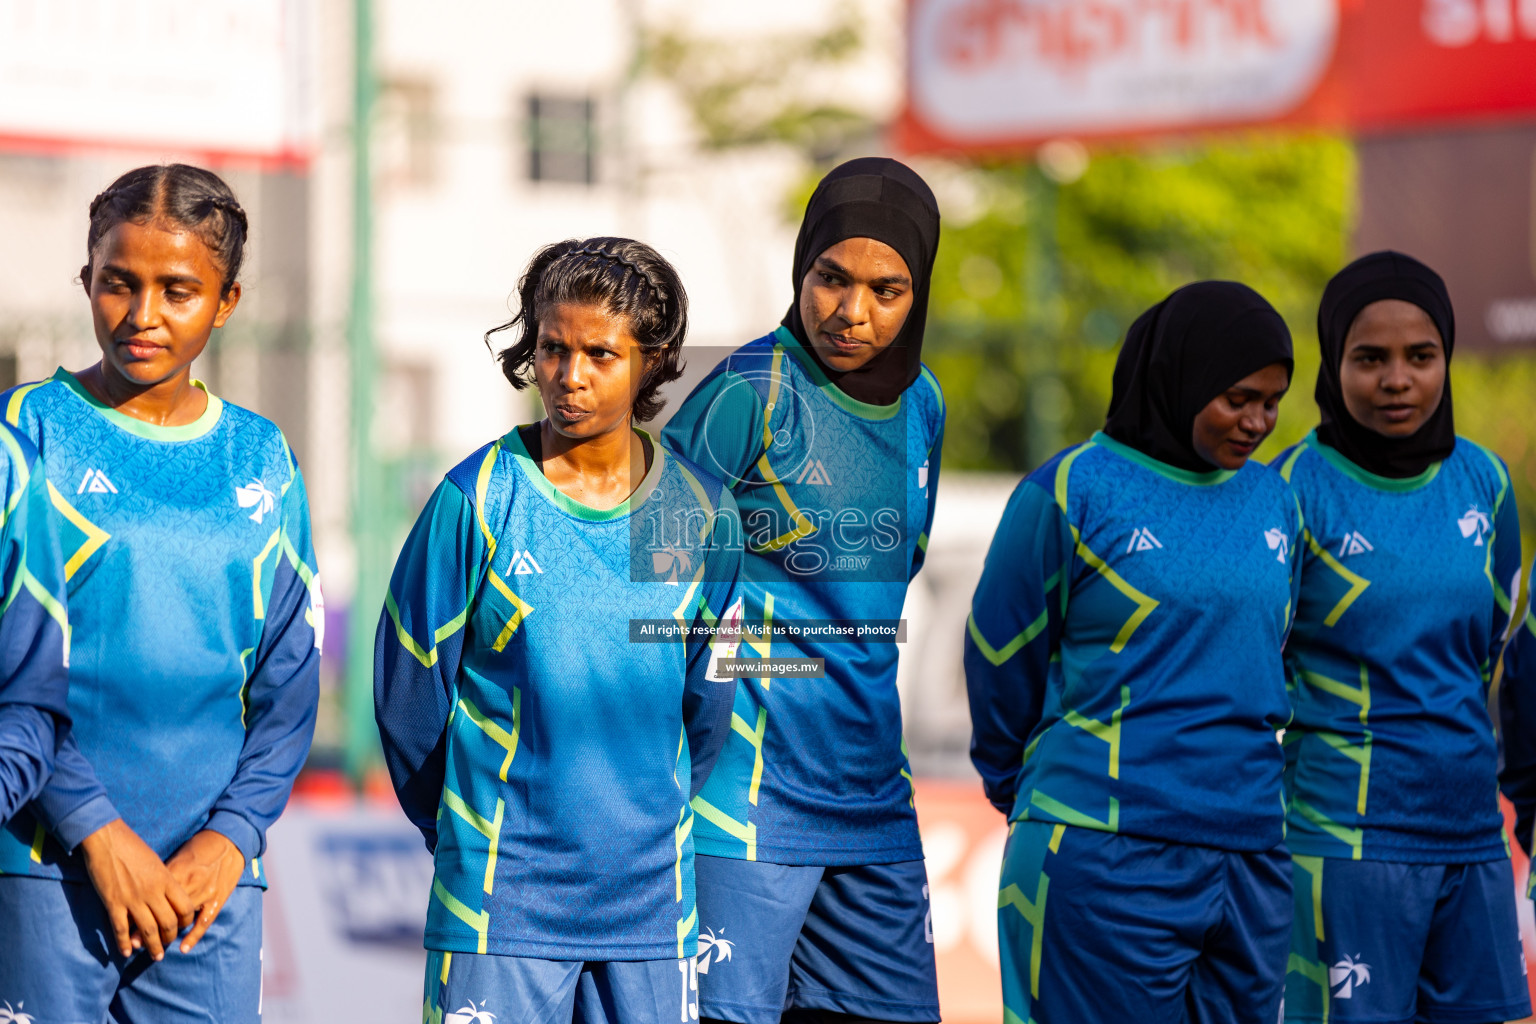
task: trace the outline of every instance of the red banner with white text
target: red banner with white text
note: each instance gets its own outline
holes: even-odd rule
[[[1536,115],[1536,0],[910,0],[908,90],[895,138],[906,151],[1007,152],[1053,138],[1129,138],[1268,125],[1308,126],[1369,132]]]

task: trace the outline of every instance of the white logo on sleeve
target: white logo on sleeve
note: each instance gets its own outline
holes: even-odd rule
[[[472,999],[459,1009],[445,1014],[443,1018],[444,1024],[493,1024],[496,1018],[494,1014],[484,1009],[486,1001],[482,1000],[477,1008]]]
[[[926,492],[928,485],[930,460],[926,460],[919,468],[917,474],[917,484],[919,489]]]
[[[1139,528],[1134,530],[1126,550],[1127,554],[1135,553],[1164,548],[1164,546],[1152,533],[1149,528]]]
[[[1337,999],[1348,999],[1353,997],[1355,988],[1369,983],[1371,979],[1370,967],[1360,961],[1360,954],[1353,957],[1346,956],[1329,968],[1329,981],[1333,997]]]
[[[35,1019],[32,1015],[21,1012],[25,1001],[18,1003],[13,1009],[8,1001],[3,1003],[3,1008],[0,1008],[0,1024],[34,1024]]]
[[[1353,531],[1346,534],[1341,541],[1338,552],[1338,557],[1342,558],[1374,551],[1373,545],[1358,531]]]
[[[1282,529],[1272,528],[1265,531],[1264,536],[1269,550],[1277,552],[1277,561],[1283,564],[1287,563],[1287,558],[1289,551],[1289,537]]]
[[[1491,524],[1488,516],[1478,509],[1477,505],[1472,505],[1460,518],[1457,523],[1463,537],[1470,539],[1475,537],[1475,546],[1484,546],[1484,537],[1491,531]]]
[[[542,574],[543,570],[534,558],[529,550],[515,550],[511,560],[514,575]]]
[[[266,488],[260,480],[254,478],[249,484],[235,488],[238,505],[241,509],[254,508],[249,518],[259,524],[263,521],[263,517],[274,509],[277,497]]]
[[[87,470],[77,490],[76,494],[89,493],[103,494],[108,493],[115,494],[120,493],[103,471],[93,468]],[[5,1020],[1,1017],[0,1022]]]
[[[696,960],[698,974],[708,974],[711,966],[730,961],[733,955],[734,943],[723,936],[724,928],[718,936],[707,928],[702,930],[698,937],[698,952]]]

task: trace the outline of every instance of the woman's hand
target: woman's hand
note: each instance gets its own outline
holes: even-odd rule
[[[174,942],[179,931],[193,922],[195,906],[181,884],[153,850],[120,818],[102,827],[82,841],[81,849],[89,877],[109,917],[119,951],[126,958],[132,956],[136,948],[147,947],[154,960],[162,960],[165,948]]]
[[[187,954],[200,941],[215,919],[246,868],[246,860],[234,843],[218,831],[204,830],[197,833],[171,857],[166,866],[190,898],[191,905],[198,910],[196,924],[181,942],[180,951]]]

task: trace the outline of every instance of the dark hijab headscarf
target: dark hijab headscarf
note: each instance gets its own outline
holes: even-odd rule
[[[919,175],[901,162],[885,158],[860,158],[843,163],[824,176],[809,201],[795,246],[793,273],[794,301],[782,321],[834,384],[853,399],[872,405],[892,405],[919,376],[932,269],[939,240],[939,214],[935,196]],[[913,305],[901,330],[893,343],[857,370],[838,371],[826,365],[815,352],[800,314],[801,283],[818,257],[837,242],[856,237],[871,238],[889,245],[904,259],[912,277]]]
[[[1159,461],[1192,472],[1210,472],[1216,468],[1196,454],[1192,441],[1195,418],[1210,401],[1247,376],[1274,363],[1283,363],[1289,372],[1294,368],[1290,332],[1278,312],[1255,290],[1236,282],[1204,281],[1182,287],[1141,315],[1130,328],[1114,369],[1112,397],[1104,431],[1108,436]]]
[[[1455,439],[1449,368],[1454,342],[1455,325],[1452,305],[1445,284],[1435,271],[1409,256],[1393,251],[1380,251],[1360,258],[1335,275],[1326,287],[1319,307],[1318,330],[1322,359],[1314,394],[1322,416],[1317,432],[1318,439],[1370,473],[1391,478],[1415,477],[1453,453]],[[1440,405],[1414,434],[1404,438],[1388,438],[1360,424],[1349,414],[1343,398],[1340,377],[1347,336],[1356,318],[1367,305],[1386,298],[1409,302],[1424,310],[1439,331],[1448,368]]]

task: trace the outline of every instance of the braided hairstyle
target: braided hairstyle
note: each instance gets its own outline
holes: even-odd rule
[[[535,383],[533,368],[541,312],[552,305],[567,303],[600,306],[611,314],[628,320],[629,330],[644,351],[646,369],[632,412],[636,421],[652,420],[666,404],[658,393],[662,385],[678,378],[683,370],[681,351],[687,328],[687,298],[678,272],[650,246],[632,239],[604,236],[581,240],[570,239],[543,247],[532,259],[518,284],[519,310],[511,320],[485,333],[488,348],[493,334],[518,327],[517,341],[496,353],[504,375],[519,391]]]
[[[82,270],[82,279],[89,284],[97,247],[106,234],[121,222],[144,224],[160,220],[196,234],[209,249],[222,274],[221,295],[228,296],[241,267],[249,228],[247,216],[229,186],[217,175],[203,168],[179,164],[144,166],[125,173],[91,201],[87,244],[88,262]]]

